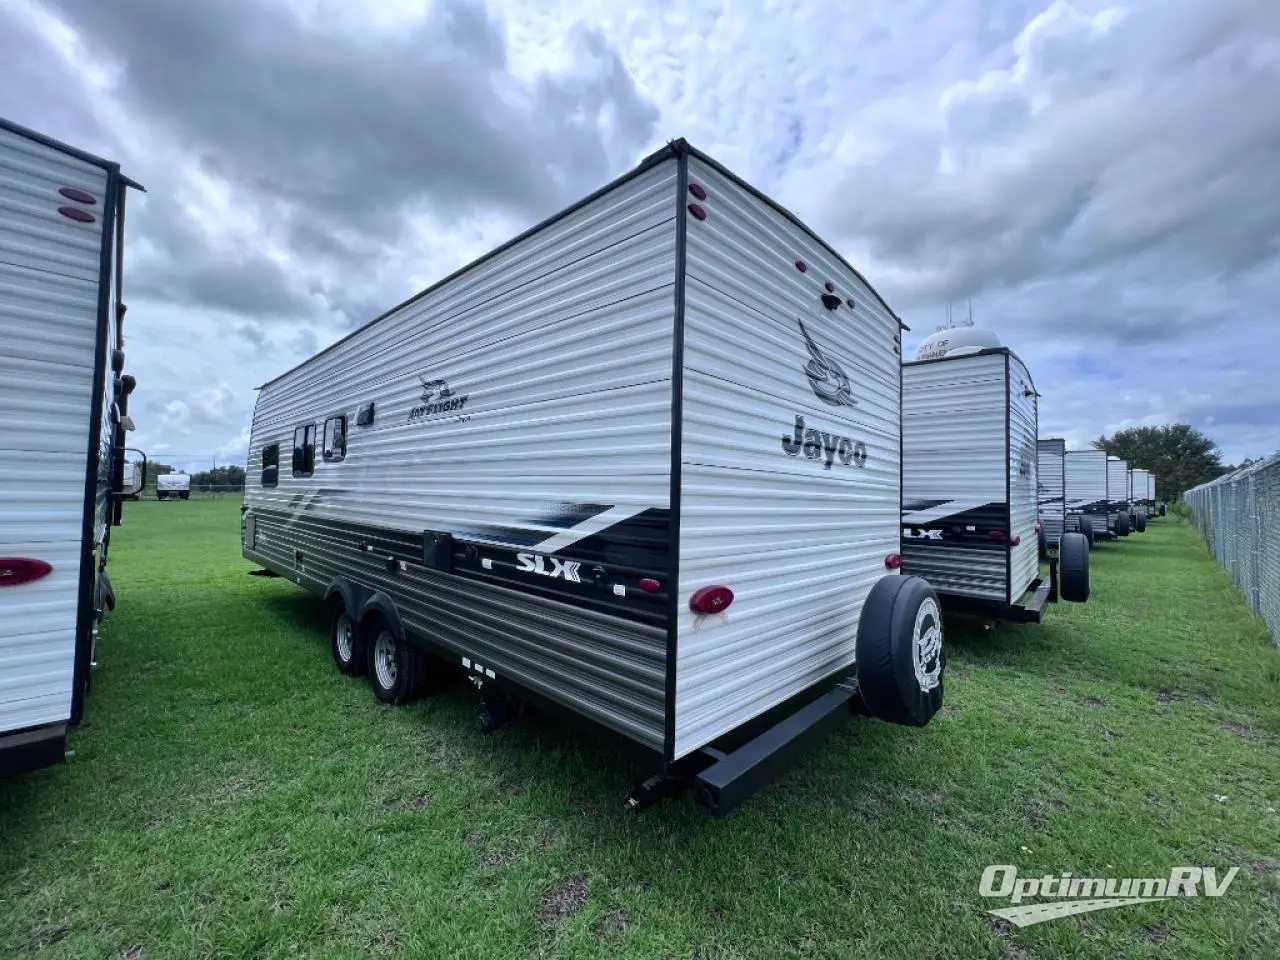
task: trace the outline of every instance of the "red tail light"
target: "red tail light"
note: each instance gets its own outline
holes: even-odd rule
[[[0,587],[20,585],[38,580],[52,572],[51,565],[41,560],[26,558],[0,558]]]
[[[992,539],[1005,539],[1005,532],[998,530],[990,530],[988,536]]]
[[[899,569],[902,564],[902,556],[898,553],[891,553],[886,556],[884,562],[887,569],[894,570]]]
[[[734,599],[734,594],[730,588],[720,585],[713,585],[701,588],[694,593],[690,599],[690,607],[695,613],[704,614],[713,614],[722,612],[728,608]]]
[[[658,580],[651,578],[642,578],[638,583],[639,587],[646,592],[655,592],[660,589],[661,584]]]
[[[1034,531],[1038,536],[1042,531],[1042,526],[1038,521],[1034,527]]]
[[[1015,535],[1010,538],[1010,542],[1012,546],[1018,546],[1020,543],[1020,535]]]

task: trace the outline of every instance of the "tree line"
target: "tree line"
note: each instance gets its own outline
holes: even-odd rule
[[[1149,470],[1157,478],[1157,497],[1162,500],[1174,500],[1187,490],[1257,461],[1247,460],[1238,465],[1224,465],[1217,445],[1208,437],[1184,423],[1158,427],[1135,427],[1119,431],[1110,437],[1103,436],[1092,442],[1094,447],[1125,460],[1130,467]]]

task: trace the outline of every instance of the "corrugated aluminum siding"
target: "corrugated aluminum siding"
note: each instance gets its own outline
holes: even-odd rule
[[[298,517],[245,525],[257,538],[245,555],[290,565],[295,544],[307,552],[307,568],[295,576],[313,588],[337,573],[392,590],[407,627],[654,749],[662,748],[666,630],[421,568],[388,583],[361,560],[358,536],[328,532],[324,520],[410,532],[440,529],[468,539],[502,541],[506,529],[550,537],[562,527],[536,520],[556,504],[597,504],[659,511],[669,509],[672,347],[674,323],[676,160],[646,170],[398,310],[263,388],[255,409],[246,498],[252,515]],[[314,477],[294,478],[289,463],[294,426],[341,413],[349,417],[349,447],[343,463],[325,463],[317,450]],[[410,420],[412,410],[423,405],[424,383],[440,379],[466,404],[454,413]],[[263,447],[280,443],[280,484],[272,490],[260,486]],[[355,425],[358,408],[374,401],[376,422],[368,428]]]
[[[861,606],[873,583],[886,574],[884,557],[898,548],[899,474],[899,324],[862,280],[800,227],[707,165],[691,158],[688,180],[707,189],[706,220],[688,219],[681,470],[680,569],[674,754],[681,757],[851,664]],[[802,450],[789,457],[783,439],[793,437],[797,415],[838,448],[838,436],[866,445],[865,466],[807,458]],[[800,320],[828,360],[835,360],[847,376],[856,406],[829,405],[818,398],[805,375],[813,359],[800,328]],[[735,591],[733,606],[722,616],[700,618],[687,608],[693,591],[709,584],[725,584]],[[827,310],[820,301],[826,281],[856,306]]]
[[[0,590],[0,732],[68,720],[71,708],[80,574],[85,475],[95,361],[103,216],[107,170],[0,128],[0,319],[6,334],[0,360],[0,485],[5,503],[0,513],[0,555],[39,558],[53,565],[52,574],[34,583]],[[75,187],[96,197],[94,224],[79,223],[57,213],[60,206],[78,206],[57,193],[61,187]]]
[[[1049,544],[1057,543],[1065,529],[1065,441],[1061,439],[1040,439],[1037,443],[1037,478],[1040,520]]]
[[[1066,451],[1065,458],[1066,499],[1068,511],[1077,511],[1094,507],[1105,508],[1107,500],[1107,454],[1100,450]]]
[[[1010,535],[1020,541],[1011,548],[1009,602],[1017,601],[1039,574],[1038,539],[1035,530],[1038,511],[1037,483],[1038,459],[1036,444],[1038,432],[1038,400],[1030,373],[1018,357],[1010,352],[1008,360],[1009,424],[1009,479]]]
[[[990,521],[979,525],[1002,530],[1008,524],[1006,481],[1010,467],[1006,449],[1006,358],[1003,352],[905,364],[903,371],[903,526],[912,527],[912,518],[926,512],[942,515],[974,514]],[[926,578],[938,592],[1003,602],[1009,599],[1008,545],[987,537],[988,530],[947,530],[943,540],[903,539],[903,572]],[[929,511],[913,511],[914,504],[938,504]]]

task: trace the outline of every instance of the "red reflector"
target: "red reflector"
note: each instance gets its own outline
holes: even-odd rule
[[[797,259],[795,262],[796,269],[803,273],[807,271],[807,264],[802,260]]]
[[[66,206],[58,207],[58,212],[65,217],[72,220],[84,223],[94,223],[96,219],[93,214],[79,208],[75,208]]]
[[[647,592],[655,592],[660,589],[661,585],[658,580],[651,578],[644,578],[640,580],[638,584],[641,589]]]
[[[687,208],[689,211],[697,220],[702,221],[707,218],[707,214],[704,208],[695,203],[690,203]]]
[[[836,288],[833,282],[827,281],[824,285],[825,290],[829,293],[834,293]]]
[[[699,184],[695,183],[691,183],[687,186],[689,191],[698,201],[705,201],[707,198],[707,191]]]
[[[1018,546],[1020,543],[1020,535],[1014,535],[1010,540],[1011,546]]]
[[[995,539],[1005,539],[1005,532],[998,530],[991,530],[988,534],[990,538]]]
[[[79,203],[90,204],[95,204],[96,200],[94,196],[83,190],[72,187],[61,187],[58,192],[61,196]]]
[[[729,607],[735,596],[730,588],[720,585],[713,585],[701,588],[694,593],[690,599],[690,607],[695,613],[704,614],[713,614],[722,612]]]
[[[1042,531],[1042,527],[1041,524],[1037,522],[1034,527],[1034,532],[1039,535]]]
[[[851,298],[846,299],[846,304],[850,309],[854,309],[855,303]]]
[[[31,582],[42,578],[52,572],[51,565],[43,561],[29,558],[0,558],[0,587],[13,586]]]
[[[900,569],[902,562],[902,556],[898,553],[890,553],[885,558],[885,567],[892,570]]]

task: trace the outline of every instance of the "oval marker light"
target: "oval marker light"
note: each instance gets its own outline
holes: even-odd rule
[[[651,578],[644,578],[638,581],[638,586],[644,591],[652,593],[658,591],[662,585],[658,580]]]
[[[902,556],[898,553],[890,553],[885,558],[885,567],[891,570],[896,570],[901,568],[902,562]]]
[[[693,612],[706,615],[720,613],[727,609],[731,604],[734,598],[733,592],[730,588],[720,585],[713,585],[701,588],[694,593],[690,599],[689,604]]]

